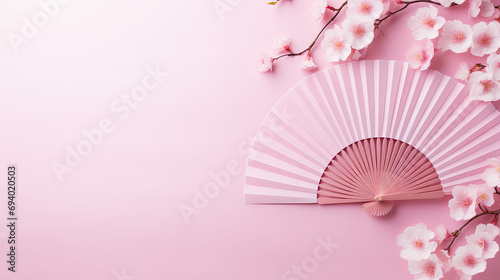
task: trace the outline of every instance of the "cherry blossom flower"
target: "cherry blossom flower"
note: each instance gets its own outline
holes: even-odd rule
[[[307,71],[311,71],[317,68],[317,66],[314,62],[312,58],[309,53],[306,55],[306,59],[301,63],[299,67],[302,69]]]
[[[458,20],[454,20],[452,21],[446,21],[443,27],[442,33],[440,38],[438,42],[438,48],[443,51],[450,50],[456,53],[462,53],[466,52],[472,43],[472,26],[465,24]]]
[[[277,56],[291,52],[289,46],[291,42],[291,38],[285,35],[281,34],[274,39],[273,47],[273,53],[276,57]]]
[[[310,12],[315,19],[319,22],[321,22],[323,19],[328,6],[327,0],[316,0],[311,4],[310,11]]]
[[[442,271],[445,273],[451,270],[452,267],[451,258],[447,250],[441,249],[440,250],[436,250],[435,254],[441,262],[442,264]]]
[[[346,60],[351,52],[351,46],[353,39],[352,35],[344,30],[340,29],[339,25],[335,25],[333,29],[330,29],[325,32],[324,38],[321,44],[322,47],[325,51],[327,61],[332,62],[337,62],[340,60]]]
[[[484,225],[486,224],[479,224],[476,228],[475,233],[466,237],[467,242],[470,244],[474,244],[480,247],[482,250],[481,258],[488,259],[494,257],[499,250],[499,245],[494,241],[495,237],[499,234],[500,230],[498,227],[492,224]]]
[[[415,226],[406,228],[403,233],[398,236],[397,241],[398,245],[403,248],[401,249],[400,256],[408,261],[413,260],[421,260],[429,258],[432,252],[436,251],[437,243],[431,240],[436,235],[432,231],[428,229],[426,225],[422,223],[420,223]]]
[[[428,68],[434,55],[434,46],[430,40],[426,39],[426,40],[421,41],[411,47],[407,53],[407,59],[412,69],[417,69],[424,70]]]
[[[459,66],[458,70],[457,71],[454,76],[455,78],[466,82],[470,74],[470,69],[469,65],[465,62],[462,62]]]
[[[459,247],[456,251],[454,256],[452,258],[452,263],[455,268],[468,275],[474,275],[481,272],[484,272],[486,268],[486,261],[481,257],[482,253],[482,249],[478,245],[472,244],[467,244],[469,245]]]
[[[353,53],[352,57],[353,59],[358,60],[366,56],[367,50],[368,48],[366,47],[360,50],[355,50]]]
[[[441,262],[435,254],[431,254],[429,258],[421,260],[415,261],[417,260],[412,260],[408,261],[408,265],[410,273],[415,276],[415,279],[426,279],[431,280],[440,279],[443,277],[442,264]]]
[[[383,3],[379,0],[348,0],[348,8],[346,13],[347,17],[360,17],[368,21],[370,20],[373,21],[381,16],[384,7]]]
[[[435,236],[433,240],[434,241],[435,241],[439,244],[441,244],[443,240],[447,239],[448,238],[452,236],[450,234],[444,225],[440,224],[441,225],[438,225],[435,231]]]
[[[461,220],[467,220],[471,218],[476,215],[476,208],[477,204],[476,202],[477,194],[475,185],[469,185],[468,187],[462,186],[457,186],[453,188],[452,193],[453,198],[448,203],[450,210],[450,217],[458,221]]]
[[[374,37],[374,29],[373,22],[369,21],[363,21],[363,18],[359,17],[349,17],[342,23],[342,27],[348,32],[350,32],[353,38],[352,44],[352,48],[358,50],[362,49],[366,47],[373,41]]]
[[[430,39],[436,38],[439,34],[439,30],[444,24],[446,20],[442,17],[437,16],[438,10],[432,6],[417,9],[416,14],[410,17],[407,24],[408,28],[412,31],[412,35],[415,39],[419,41],[425,39],[425,38]]]
[[[485,232],[489,233],[492,237],[493,239],[500,235],[500,228],[495,225],[491,224],[479,224],[476,228],[475,234],[476,233]]]
[[[496,80],[500,80],[500,55],[499,55],[495,53],[491,53],[488,57],[487,59],[487,63],[490,70],[493,75],[493,78]]]
[[[470,74],[469,78],[470,96],[473,100],[488,101],[496,101],[500,99],[500,85],[498,81],[493,78],[493,74],[489,71],[485,72],[478,71]]]
[[[488,186],[493,187],[500,187],[500,160],[491,158],[492,159],[488,159],[488,160],[492,166],[492,168],[487,169],[482,175],[483,180],[485,181]]]
[[[494,201],[494,188],[491,187],[487,185],[479,185],[476,190],[477,194],[477,202],[489,207],[489,206],[493,205]]]
[[[490,1],[492,0],[470,0],[469,9],[469,15],[472,17],[477,17],[478,15],[486,18],[491,17],[494,15],[496,8],[495,10],[494,4]]]
[[[265,72],[272,71],[272,64],[274,60],[274,58],[272,58],[268,55],[264,53],[257,57],[256,63],[256,67],[259,72]]]
[[[487,54],[496,52],[500,45],[500,36],[499,23],[494,21],[487,24],[484,22],[479,22],[473,26],[473,38],[471,52],[473,55],[481,57]]]

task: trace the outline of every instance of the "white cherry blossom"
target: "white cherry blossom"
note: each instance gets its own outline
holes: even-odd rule
[[[408,261],[408,267],[411,274],[415,275],[415,279],[437,280],[443,278],[442,263],[435,254],[431,254],[429,258],[421,260],[415,261],[417,260],[412,260]]]
[[[486,101],[495,101],[500,99],[500,84],[497,80],[493,78],[493,74],[489,71],[485,72],[478,71],[471,73],[469,77],[470,97],[475,100]]]
[[[412,69],[417,69],[424,70],[428,68],[434,55],[434,47],[431,41],[427,39],[425,39],[412,46],[407,53],[407,59]]]
[[[351,52],[351,46],[353,39],[352,35],[344,30],[343,30],[336,24],[333,29],[330,29],[325,32],[324,38],[321,44],[322,48],[324,49],[327,61],[332,62],[337,62],[340,60],[346,60]]]
[[[436,38],[439,34],[439,30],[444,24],[446,20],[442,17],[437,16],[438,12],[437,8],[430,6],[417,9],[416,14],[410,17],[407,24],[408,28],[412,31],[412,35],[416,40],[431,39]]]
[[[476,228],[475,233],[466,237],[466,239],[469,244],[473,244],[477,245],[482,249],[482,253],[481,258],[488,259],[493,258],[499,250],[499,246],[494,240],[497,235],[498,237],[499,231],[500,231],[498,227],[492,224],[479,224]]]
[[[272,50],[273,48],[273,53],[276,57],[283,54],[290,53],[290,48],[291,38],[286,35],[282,34],[279,34],[274,40]]]
[[[459,67],[454,76],[455,78],[463,81],[467,81],[470,74],[470,69],[469,65],[465,62],[462,62],[459,66]]]
[[[301,63],[299,67],[304,70],[309,71],[311,71],[317,68],[317,66],[314,62],[312,57],[311,57],[309,53],[306,55],[306,59]]]
[[[260,72],[265,72],[272,71],[272,64],[274,60],[273,58],[272,58],[268,55],[264,53],[263,53],[257,57],[256,62],[256,69]]]
[[[471,52],[473,55],[481,57],[487,54],[493,53],[497,51],[500,46],[500,36],[499,23],[494,21],[488,23],[484,22],[480,22],[476,24],[472,27],[473,31],[473,39],[472,43]]]
[[[492,166],[492,168],[487,169],[482,175],[483,180],[491,187],[500,187],[500,160],[492,158],[487,160],[489,161],[489,162]]]
[[[428,229],[426,225],[421,223],[414,226],[408,227],[398,236],[397,241],[398,245],[403,248],[400,253],[400,256],[408,261],[413,260],[421,260],[429,258],[432,252],[436,251],[437,244],[435,241],[431,241],[434,237],[435,233]]]
[[[359,17],[369,20],[373,21],[381,16],[382,12],[384,8],[382,1],[378,0],[348,0],[348,8],[346,13],[347,17]]]
[[[487,59],[487,66],[493,75],[493,78],[496,80],[500,80],[500,55],[496,54],[497,53],[493,53],[489,55]]]
[[[461,220],[467,220],[471,218],[476,215],[476,210],[477,202],[476,204],[477,193],[475,185],[469,185],[468,187],[464,186],[457,186],[453,188],[452,193],[453,198],[448,203],[450,210],[450,217],[458,221]]]
[[[438,48],[443,51],[450,50],[456,53],[463,53],[468,50],[472,43],[472,37],[473,33],[471,25],[465,24],[458,20],[454,20],[452,21],[446,21],[443,27],[441,35],[438,42]]]
[[[349,17],[342,23],[342,27],[348,32],[350,32],[353,38],[352,44],[352,48],[356,50],[360,50],[366,47],[373,41],[374,37],[374,27],[373,22],[364,20],[360,17]]]

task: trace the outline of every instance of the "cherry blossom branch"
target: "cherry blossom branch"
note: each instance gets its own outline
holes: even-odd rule
[[[486,212],[485,211],[482,205],[480,204],[478,204],[478,206],[482,212]]]
[[[292,53],[285,54],[277,57],[273,60],[277,60],[283,57],[293,56],[297,56],[301,55],[306,52],[310,52],[317,41],[321,35],[325,30],[337,17],[343,8],[347,5],[347,1],[346,1],[338,8],[331,8],[335,13],[331,19],[326,23],[309,46],[305,49],[300,52],[296,53],[290,52]]]
[[[497,187],[493,188],[495,189],[495,194],[496,194],[500,195],[500,192]]]
[[[453,237],[453,238],[448,246],[444,249],[449,252],[452,245],[459,236],[462,230],[473,221],[478,218],[487,215],[493,215],[497,218],[500,213],[500,209],[495,211],[491,211],[489,210],[480,206],[483,212],[479,214],[476,215],[469,220],[457,230],[451,233],[451,234]]]
[[[299,52],[292,52],[278,56],[272,60],[275,61],[281,58],[286,57],[290,57],[302,55],[306,52],[310,52],[317,42],[319,38],[330,24],[335,20],[342,10],[347,4],[346,0],[339,8],[335,8],[328,6],[329,9],[335,12],[331,19],[326,23],[320,31],[315,38],[307,48]],[[397,10],[393,12],[389,12],[386,16],[380,19],[375,20],[374,27],[379,30],[379,25],[384,21],[390,17],[402,11],[412,4],[421,3],[427,3],[437,5],[441,5],[440,3],[429,0],[418,0],[414,1],[403,1],[400,3],[405,5]],[[278,0],[273,2],[269,2],[270,5],[274,5],[281,0]],[[457,5],[454,3],[452,3],[452,6]]]

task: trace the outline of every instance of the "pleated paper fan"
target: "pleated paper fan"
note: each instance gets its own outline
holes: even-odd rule
[[[482,183],[481,174],[488,166],[487,158],[500,156],[500,113],[489,103],[470,100],[467,87],[449,77],[432,70],[420,71],[412,70],[407,63],[377,60],[356,62],[339,65],[314,74],[292,88],[275,106],[264,121],[255,139],[247,164],[244,193],[247,203],[317,203],[324,204],[347,203],[362,203],[367,212],[376,216],[386,215],[392,208],[393,201],[438,198],[450,193],[453,186]]]

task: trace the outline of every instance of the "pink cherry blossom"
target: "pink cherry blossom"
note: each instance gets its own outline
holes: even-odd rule
[[[419,42],[411,47],[407,53],[407,59],[412,69],[417,69],[424,70],[428,68],[434,55],[434,46],[430,40],[426,39]]]
[[[373,41],[374,37],[374,27],[373,22],[369,21],[363,21],[363,18],[359,17],[348,17],[342,24],[343,28],[348,32],[350,32],[353,38],[352,44],[352,48],[356,50],[362,49],[366,47]]]
[[[281,34],[274,39],[273,47],[273,54],[276,56],[278,56],[283,54],[290,53],[290,48],[291,38],[285,35]]]
[[[340,29],[339,25],[335,25],[333,29],[330,29],[325,32],[324,38],[321,45],[325,52],[326,57],[328,62],[337,62],[340,60],[346,60],[351,52],[351,46],[353,39],[352,35],[344,30]]]
[[[260,55],[259,55],[256,60],[256,65],[257,71],[261,72],[265,72],[272,71],[272,64],[274,60],[274,58],[272,58],[268,55],[264,53]]]
[[[479,185],[476,190],[477,194],[477,202],[478,204],[482,204],[489,207],[489,206],[493,205],[494,201],[494,188],[491,187],[487,185]]]
[[[475,100],[486,101],[495,101],[500,100],[500,83],[493,78],[493,74],[489,71],[485,72],[477,71],[472,73],[471,73],[469,77],[470,97]]]
[[[368,48],[366,48],[368,47],[364,48],[360,50],[355,50],[353,53],[352,57],[353,59],[358,60],[366,56],[366,55]]]
[[[447,239],[448,238],[452,236],[450,234],[444,225],[440,224],[441,225],[438,225],[435,231],[435,236],[433,240],[437,242],[439,244],[441,244],[443,240]]]
[[[451,270],[452,266],[451,262],[451,258],[447,250],[441,249],[435,251],[435,254],[441,262],[442,264],[442,271],[445,273]]]
[[[468,275],[474,275],[481,272],[484,272],[486,268],[486,261],[481,257],[482,253],[482,249],[478,245],[472,244],[467,244],[469,245],[459,247],[456,251],[454,256],[452,258],[452,263],[455,268]]]
[[[484,22],[479,22],[473,26],[473,38],[471,52],[473,55],[481,57],[487,54],[496,52],[500,45],[500,37],[499,22],[493,21],[487,24]]]
[[[487,59],[487,63],[490,70],[493,75],[493,78],[496,80],[500,80],[500,55],[496,54],[497,53],[493,53],[489,55]]]
[[[310,12],[315,19],[319,22],[321,22],[323,19],[328,6],[327,0],[316,0],[311,4],[310,11]]]
[[[309,71],[311,71],[317,68],[317,66],[314,62],[312,57],[311,57],[309,53],[306,55],[306,59],[301,63],[299,67],[304,70]]]
[[[348,8],[346,13],[347,17],[360,17],[367,21],[373,21],[381,16],[382,12],[384,8],[382,1],[378,0],[348,0]]]
[[[493,187],[500,187],[500,160],[491,158],[492,159],[488,159],[488,160],[492,166],[492,168],[487,169],[482,175],[483,180],[485,181],[488,186]]]
[[[474,244],[478,246],[482,249],[482,253],[481,258],[488,259],[493,258],[499,250],[499,246],[494,240],[498,235],[500,231],[498,227],[492,224],[479,224],[476,228],[475,233],[466,237],[467,242],[470,244]]]
[[[496,8],[495,10],[494,4],[490,1],[492,0],[470,0],[469,11],[469,15],[472,17],[477,17],[478,15],[486,18],[491,17],[494,15]]]
[[[475,185],[469,185],[468,187],[462,186],[457,186],[453,188],[452,193],[453,198],[448,203],[450,210],[450,217],[458,221],[461,220],[467,220],[471,218],[476,215],[476,208],[477,204],[476,202],[477,194]]]
[[[409,260],[408,263],[409,270],[412,275],[415,275],[415,279],[422,279],[435,280],[443,278],[442,263],[435,254],[431,254],[429,258],[421,260]]]
[[[466,82],[470,74],[470,69],[469,65],[465,62],[462,62],[459,66],[458,70],[457,71],[454,76],[455,78]]]
[[[465,24],[458,20],[454,20],[452,21],[446,21],[443,26],[442,35],[438,42],[438,48],[443,51],[450,50],[456,53],[462,53],[466,52],[472,43],[472,26]]]
[[[436,235],[432,231],[428,229],[426,225],[421,223],[413,227],[409,227],[404,230],[403,233],[398,236],[397,241],[398,245],[403,248],[400,253],[400,256],[408,261],[413,260],[421,260],[429,258],[432,252],[436,251],[437,243],[431,240]]]
[[[416,40],[431,39],[436,38],[439,34],[439,30],[444,24],[446,20],[442,17],[437,16],[438,10],[432,6],[417,9],[416,15],[410,17],[407,24],[408,28],[412,31],[412,35]]]
[[[500,235],[500,228],[495,225],[491,224],[480,224],[476,226],[476,230],[475,233],[485,232],[489,233],[492,237],[493,239]]]

